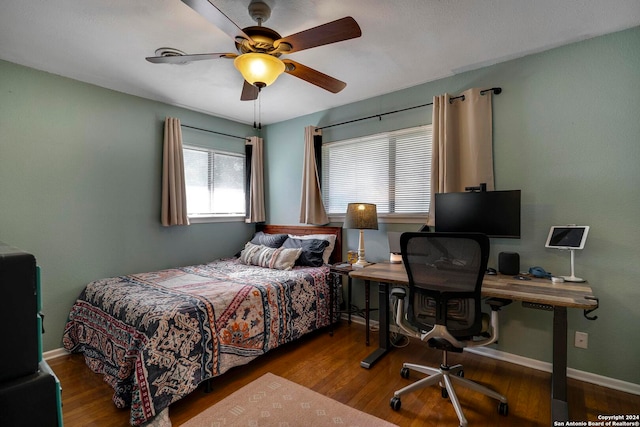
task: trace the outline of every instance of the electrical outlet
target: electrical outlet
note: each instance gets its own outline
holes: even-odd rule
[[[575,347],[580,348],[587,349],[588,347],[588,334],[585,332],[580,332],[576,331],[575,334],[575,341],[574,343]]]

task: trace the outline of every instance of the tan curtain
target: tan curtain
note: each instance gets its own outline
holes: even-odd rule
[[[250,166],[248,203],[245,221],[247,223],[265,222],[266,220],[264,197],[264,172],[263,149],[263,139],[254,135],[245,143],[252,146]]]
[[[435,221],[433,205],[436,193],[464,191],[465,187],[477,186],[481,183],[487,183],[487,190],[494,190],[492,135],[492,90],[481,94],[479,88],[474,88],[461,93],[465,98],[452,100],[449,94],[435,96],[433,100],[433,142],[431,184],[431,206],[428,224],[433,225]]]
[[[322,131],[312,126],[306,126],[304,137],[305,142],[304,153],[302,177],[301,207],[300,210],[300,223],[309,224],[324,225],[330,222],[323,204],[317,167],[314,143],[314,136],[320,136]]]
[[[189,225],[187,213],[186,191],[185,187],[184,168],[181,127],[179,119],[167,117],[165,120],[163,158],[162,191],[161,222],[163,226],[184,225]]]

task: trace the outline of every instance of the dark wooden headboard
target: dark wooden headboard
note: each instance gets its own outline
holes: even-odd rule
[[[281,225],[261,224],[257,224],[256,231],[263,231],[264,233],[275,234],[309,235],[312,234],[332,234],[336,235],[335,246],[330,258],[330,264],[340,263],[342,260],[342,227],[320,226],[311,226]]]

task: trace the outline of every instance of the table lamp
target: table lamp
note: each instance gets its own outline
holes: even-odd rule
[[[369,264],[365,259],[364,238],[363,229],[372,229],[377,230],[378,226],[376,205],[368,203],[349,203],[347,209],[345,218],[344,227],[348,229],[359,229],[358,261],[352,265],[355,268],[362,268]]]

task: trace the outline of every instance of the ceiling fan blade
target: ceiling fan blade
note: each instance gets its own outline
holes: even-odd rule
[[[272,44],[277,48],[281,43],[285,43],[291,46],[290,50],[282,50],[283,53],[291,53],[315,47],[329,44],[354,38],[360,37],[362,33],[360,28],[356,21],[351,17],[346,17],[291,35],[277,40]]]
[[[228,35],[230,37],[235,40],[239,37],[250,41],[252,39],[249,36],[209,0],[180,0],[184,3],[200,14],[206,19]]]
[[[241,96],[241,101],[250,101],[254,100],[258,98],[259,90],[256,86],[252,85],[245,80],[244,83]]]
[[[283,61],[286,65],[285,72],[308,82],[333,93],[337,93],[346,87],[346,83],[306,66],[288,59],[284,59]]]
[[[206,54],[176,55],[148,57],[144,58],[149,62],[159,64],[163,63],[176,64],[183,64],[194,61],[206,60],[222,58],[234,58],[238,56],[237,54],[229,53],[208,53]]]

